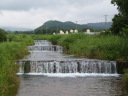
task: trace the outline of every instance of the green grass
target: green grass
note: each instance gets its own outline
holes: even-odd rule
[[[112,60],[117,60],[119,59],[124,60],[128,60],[128,50],[127,52],[128,46],[128,39],[119,36],[115,36],[111,35],[112,36],[97,35],[93,35],[77,34],[60,35],[55,34],[57,35],[42,35],[42,36],[37,35],[33,38],[38,40],[38,36],[40,40],[42,39],[46,39],[50,41],[54,44],[58,44],[64,47],[64,52],[70,54],[74,54],[75,56],[89,58],[101,59]]]
[[[78,39],[69,46],[70,51],[69,53],[77,55],[75,56],[80,56],[88,58],[104,59],[111,60],[115,60],[120,59],[127,60],[128,58],[128,50],[127,52],[128,44],[127,46],[128,39],[125,39],[121,37],[115,36],[105,36],[101,37],[97,36],[88,36],[84,38],[78,40]]]
[[[15,96],[17,92],[19,84],[19,79],[16,75],[16,74],[18,71],[18,66],[19,68],[18,64],[15,64],[15,60],[21,59],[22,58],[26,55],[28,54],[27,47],[29,45],[33,44],[33,40],[30,36],[24,35],[17,35],[9,34],[8,36],[10,40],[9,41],[11,42],[4,42],[0,43],[0,96]]]

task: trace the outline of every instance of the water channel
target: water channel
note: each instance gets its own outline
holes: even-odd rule
[[[112,61],[99,60],[93,59],[78,58],[74,58],[71,56],[63,54],[62,51],[63,50],[61,46],[56,46],[45,40],[35,40],[35,45],[27,47],[30,53],[30,55],[16,62],[20,64],[19,73],[17,73],[21,81],[20,84],[19,90],[17,96],[127,96],[124,90],[123,88],[122,90],[121,78],[119,74],[117,74],[116,69],[116,62]],[[27,69],[27,71],[24,70]]]

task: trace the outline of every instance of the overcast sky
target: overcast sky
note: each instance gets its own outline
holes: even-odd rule
[[[32,29],[36,28],[40,26],[44,23],[49,20],[57,20],[65,22],[66,21],[71,21],[75,23],[77,20],[78,24],[81,24],[91,23],[100,22],[104,22],[105,20],[105,16],[103,15],[108,15],[107,18],[108,23],[113,17],[114,15],[118,13],[116,6],[115,6],[111,4],[111,0],[0,0],[0,26],[20,27],[23,28],[32,28]]]

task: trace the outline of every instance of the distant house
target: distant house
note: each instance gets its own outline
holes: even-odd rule
[[[78,32],[77,28],[75,31],[74,29],[74,33],[78,33]]]
[[[70,33],[73,33],[73,30],[71,28]]]
[[[66,31],[66,34],[68,34],[68,31]]]
[[[87,29],[86,32],[88,34],[90,34],[90,29]]]
[[[60,29],[60,34],[64,34],[65,33],[61,30]]]

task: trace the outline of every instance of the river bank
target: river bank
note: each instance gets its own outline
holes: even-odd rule
[[[27,46],[33,44],[33,41],[31,37],[26,35],[16,35],[10,34],[6,37],[8,37],[8,42],[1,42],[0,45],[0,96],[15,96],[17,93],[18,88],[19,84],[19,79],[16,75],[17,71],[18,72],[19,67],[16,63],[15,65],[15,60],[21,59],[22,58],[26,55],[28,55],[28,53]]]

